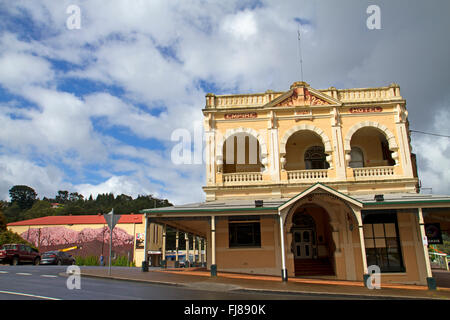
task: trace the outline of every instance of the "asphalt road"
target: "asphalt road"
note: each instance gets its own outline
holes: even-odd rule
[[[66,272],[67,266],[42,266],[22,265],[16,266],[0,265],[0,300],[11,300],[15,299],[30,300],[50,300],[54,299],[69,300],[193,300],[296,300],[349,299],[345,296],[316,295],[298,294],[278,294],[243,292],[200,290],[180,287],[159,285],[130,281],[126,281],[85,277],[81,277],[81,289],[68,290],[66,283],[68,278],[59,274]]]

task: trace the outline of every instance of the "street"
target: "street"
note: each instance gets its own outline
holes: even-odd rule
[[[40,266],[24,265],[14,266],[0,265],[0,300],[15,300],[19,299],[30,300],[135,300],[317,300],[350,299],[346,296],[342,296],[296,294],[277,294],[230,291],[220,291],[202,290],[173,286],[158,285],[140,282],[105,279],[86,277],[81,276],[81,289],[69,290],[66,285],[67,277],[58,274],[65,273],[67,266]],[[369,299],[369,297],[363,297],[360,299]]]

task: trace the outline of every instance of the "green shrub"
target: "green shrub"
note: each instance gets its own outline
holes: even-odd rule
[[[120,256],[113,260],[112,261],[112,266],[129,266],[128,258],[125,256]]]
[[[96,256],[91,256],[85,257],[77,256],[76,258],[75,256],[76,264],[76,265],[81,266],[98,266],[99,264],[99,258]]]
[[[100,258],[96,256],[91,256],[85,257],[77,256],[76,258],[75,256],[76,264],[76,265],[81,266],[99,266],[100,264]],[[133,261],[129,262],[127,256],[120,256],[115,259],[112,260],[112,266],[117,266],[134,267],[136,266],[134,262]],[[106,257],[104,260],[104,266],[108,266],[108,260]]]

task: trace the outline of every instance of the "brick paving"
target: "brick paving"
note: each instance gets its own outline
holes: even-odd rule
[[[370,290],[364,287],[361,281],[343,281],[319,279],[297,278],[291,278],[286,282],[281,282],[281,277],[219,272],[216,277],[211,277],[209,271],[201,268],[177,269],[153,269],[148,272],[142,272],[140,268],[112,268],[112,275],[108,276],[108,268],[85,268],[81,267],[82,276],[90,276],[133,281],[140,281],[158,284],[181,286],[215,291],[218,287],[238,290],[268,292],[275,292],[295,294],[325,294],[378,297],[388,299],[388,297],[426,299],[450,299],[450,288],[439,288],[432,291],[423,286],[390,284],[382,285],[380,290]]]

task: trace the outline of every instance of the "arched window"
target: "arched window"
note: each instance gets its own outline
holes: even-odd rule
[[[350,167],[353,168],[359,168],[364,167],[364,158],[362,150],[358,147],[353,147],[352,146],[350,156],[351,154],[351,160],[349,164]]]
[[[261,163],[261,152],[259,142],[255,137],[244,134],[237,134],[227,138],[223,146],[224,164],[224,173],[251,172],[260,172],[263,167]]]
[[[311,147],[306,150],[304,158],[305,164],[306,169],[327,169],[329,168],[329,164],[326,160],[326,156],[324,152],[324,147],[320,146],[313,146]]]

